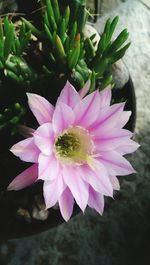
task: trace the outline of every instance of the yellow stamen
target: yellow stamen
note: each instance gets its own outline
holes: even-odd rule
[[[79,164],[88,163],[89,158],[93,151],[94,147],[93,140],[92,142],[91,137],[88,131],[81,127],[77,126],[75,127],[71,127],[64,131],[63,134],[59,135],[55,142],[55,151],[56,155],[62,162],[69,163],[74,163]]]

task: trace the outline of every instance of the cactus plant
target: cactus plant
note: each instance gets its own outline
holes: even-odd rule
[[[84,86],[88,79],[92,80],[90,91],[95,90],[95,84],[98,83],[99,89],[103,89],[108,85],[113,82],[112,77],[109,72],[109,66],[122,57],[131,43],[124,44],[127,39],[129,34],[126,29],[122,31],[116,39],[112,42],[112,37],[118,22],[118,16],[112,20],[108,19],[103,32],[98,43],[95,42],[95,34],[85,39],[83,31],[87,19],[86,0],[75,0],[71,1],[63,0],[40,0],[41,10],[41,14],[42,20],[40,29],[36,25],[24,17],[20,18],[18,22],[13,23],[11,19],[7,17],[0,22],[0,74],[20,85],[20,89],[24,88],[24,93],[28,90],[32,92],[36,88],[42,94],[45,89],[47,96],[50,92],[52,96],[55,93],[54,88],[49,88],[51,82],[55,79],[55,83],[59,82],[60,90],[68,79],[78,89]],[[7,106],[1,111],[0,122],[0,129],[2,131],[7,122],[14,121],[16,126],[24,115],[25,106],[20,105],[20,112],[16,114],[11,106]],[[11,113],[9,121],[4,110],[9,109]],[[18,103],[17,95],[14,104]],[[15,119],[16,115],[18,115],[18,119]]]

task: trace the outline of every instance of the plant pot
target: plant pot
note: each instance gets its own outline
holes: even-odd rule
[[[9,124],[5,129],[0,132],[1,145],[0,148],[0,154],[1,158],[0,163],[1,172],[0,185],[0,207],[1,211],[0,226],[0,239],[6,239],[15,238],[32,235],[41,232],[58,225],[64,221],[58,208],[53,208],[46,211],[44,209],[44,199],[42,195],[42,189],[43,183],[39,181],[35,184],[23,190],[15,192],[16,191],[7,191],[7,187],[16,176],[30,166],[29,164],[22,161],[13,155],[9,150],[11,146],[25,138],[18,134],[10,138],[11,125]],[[49,100],[54,106],[58,97],[67,80],[72,81],[69,79],[70,75],[70,69],[63,69],[65,64],[54,64],[52,77],[41,75],[38,81],[35,81],[25,88],[22,81],[22,86],[9,81],[4,75],[0,77],[1,79],[0,86],[0,104],[2,109],[16,103],[16,101],[22,104],[27,109],[24,122],[28,126],[32,128],[37,128],[37,123],[28,107],[26,92],[37,93]],[[126,127],[133,132],[135,124],[135,98],[134,89],[131,78],[122,89],[113,89],[113,94],[114,104],[123,100],[127,102],[126,106],[126,110],[132,110],[132,115]],[[26,60],[33,69],[36,70],[37,75],[41,73],[41,66],[44,65],[42,61],[47,62],[47,53],[43,53],[42,57],[39,49],[37,49],[37,42],[35,40],[30,43],[30,48],[24,56]],[[26,19],[32,19],[37,27],[40,28],[42,19],[38,19],[40,18],[38,11],[33,13],[34,9],[38,9],[38,2],[34,0],[30,1],[26,1],[26,5],[23,1],[19,0],[18,1],[19,12],[23,12],[27,14]],[[73,216],[79,212],[79,209],[76,204],[74,207]],[[69,3],[69,0],[61,0],[62,8],[63,4]],[[81,87],[80,84],[76,85],[73,83],[77,89]]]
[[[59,209],[49,209],[48,212],[49,214],[47,219],[43,220],[38,220],[32,215],[35,209],[38,211],[41,206],[43,202],[42,195],[38,195],[42,193],[42,182],[36,184],[32,186],[21,191],[15,192],[11,191],[6,191],[6,187],[10,182],[10,176],[11,174],[11,179],[27,167],[29,167],[29,163],[24,163],[17,158],[9,152],[1,153],[0,167],[1,169],[1,178],[0,205],[1,212],[0,225],[0,239],[6,239],[22,237],[32,235],[46,230],[58,225],[63,222]],[[122,89],[113,89],[113,97],[115,100],[115,102],[119,102],[122,98],[126,103],[125,110],[131,110],[132,114],[129,121],[125,127],[131,131],[134,131],[135,126],[136,114],[136,104],[134,88],[131,78],[129,80]],[[74,209],[73,216],[79,212],[79,208],[75,204]]]

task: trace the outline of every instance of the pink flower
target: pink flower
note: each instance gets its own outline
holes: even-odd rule
[[[71,84],[67,82],[58,99],[55,107],[50,104],[45,98],[35,94],[27,94],[30,108],[40,125],[32,134],[32,136],[16,144],[11,148],[11,152],[22,160],[28,162],[35,163],[19,175],[8,185],[8,190],[17,190],[22,189],[40,179],[44,181],[43,189],[46,207],[51,208],[58,202],[63,219],[69,220],[73,210],[74,199],[84,213],[87,204],[101,214],[103,213],[104,203],[104,195],[113,197],[113,190],[119,190],[119,183],[116,176],[126,175],[136,172],[123,155],[134,152],[139,146],[137,143],[130,139],[133,135],[130,131],[123,129],[129,118],[131,113],[130,111],[123,111],[125,103],[121,103],[110,106],[111,96],[111,89],[107,88],[101,92],[96,91],[86,96],[87,88],[83,89],[78,93]]]

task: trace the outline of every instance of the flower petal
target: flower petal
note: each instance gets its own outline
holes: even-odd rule
[[[109,86],[105,88],[105,89],[100,92],[100,100],[101,98],[100,107],[103,108],[109,106],[110,106],[111,98],[111,93],[112,95],[111,91],[111,87],[109,84]]]
[[[115,151],[110,151],[108,152],[101,152],[101,156],[97,158],[107,169],[109,174],[112,175],[126,175],[130,174],[135,173],[135,171],[129,162],[123,157],[118,153]]]
[[[26,162],[36,162],[34,163],[38,162],[38,159],[40,151],[37,147],[34,142],[34,138],[33,137],[29,137],[31,138],[28,138],[24,140],[19,142],[13,146],[12,146],[10,150],[14,155],[18,157],[22,160]]]
[[[133,133],[128,130],[124,129],[113,128],[112,130],[107,132],[107,133],[103,131],[99,131],[99,134],[98,135],[94,135],[93,138],[94,139],[109,139],[107,140],[111,139],[122,138],[128,139],[132,137],[133,135]]]
[[[90,126],[89,130],[93,136],[98,136],[100,132],[103,133],[108,132],[108,131],[113,129],[114,128],[121,128],[120,124],[122,124],[122,119],[121,119],[125,103],[120,103],[113,105],[108,108],[108,107],[101,109],[98,117],[96,121],[93,125]]]
[[[109,178],[111,183],[114,190],[120,190],[120,185],[118,180],[116,176],[110,175],[109,174]]]
[[[88,92],[90,88],[91,83],[89,79],[85,84],[83,88],[78,92],[80,96],[81,99],[85,97]]]
[[[95,190],[95,191],[99,192],[104,195],[106,195],[112,197],[113,195],[113,188],[110,181],[107,170],[106,169],[101,162],[93,158],[92,157],[90,164],[92,165],[84,165],[81,167],[82,173],[82,178],[92,186]]]
[[[72,194],[76,201],[76,202],[79,206],[84,213],[84,211],[87,205],[88,201],[88,193],[89,195],[88,188],[88,184],[82,180],[82,179],[79,169],[78,171],[78,167],[68,166],[63,166],[63,177],[66,184],[69,188]]]
[[[54,109],[54,107],[44,98],[36,94],[31,93],[27,93],[28,101],[29,106],[32,112],[36,118],[38,122],[40,125],[44,123],[50,122],[51,121]]]
[[[54,140],[54,136],[52,124],[48,123],[46,123],[44,124],[39,127],[38,128],[34,133],[33,136],[34,134],[34,139],[36,146],[40,149],[42,153],[46,155],[50,155],[52,153],[53,149]]]
[[[122,155],[129,154],[135,152],[140,146],[139,144],[134,141],[130,139],[128,140],[124,143],[125,144],[119,146],[116,150],[116,151]]]
[[[43,180],[46,181],[52,181],[58,177],[59,172],[60,168],[58,160],[57,160],[53,154],[51,156],[47,156],[41,153],[39,157],[39,175],[38,173],[39,177],[38,178]]]
[[[73,211],[73,207],[74,201],[73,197],[68,187],[64,190],[64,191],[60,197],[58,201],[59,201],[59,205],[62,216],[66,222],[67,221],[69,220],[71,216]]]
[[[94,140],[94,144],[95,144],[97,152],[98,151],[107,151],[115,149],[119,147],[119,146],[126,145],[127,142],[132,136],[134,134],[129,131],[124,129],[113,128],[115,129],[113,129],[109,131],[104,133],[105,132],[100,131],[98,136],[98,134],[97,133],[94,137],[93,135]]]
[[[50,182],[52,181],[45,181],[43,187],[44,196],[46,207],[47,209],[52,207],[57,203],[58,199],[58,194],[55,192],[54,192],[57,187],[57,183],[56,181]]]
[[[84,98],[83,100],[78,103],[74,109],[74,110],[76,117],[75,124],[78,125],[82,126],[85,128],[91,125],[96,119],[98,114],[99,114],[100,102],[100,95],[98,90],[97,90]]]
[[[23,136],[25,137],[23,138],[27,138],[32,137],[33,134],[35,130],[31,128],[26,126],[27,125],[18,125],[17,127],[19,131],[19,133]]]
[[[63,180],[62,175],[58,175],[60,176],[58,177],[53,181],[45,181],[43,186],[44,196],[46,207],[47,209],[52,207],[56,204],[59,199],[59,198],[63,192],[65,190],[66,186]]]
[[[69,81],[68,80],[60,95],[58,99],[57,103],[61,102],[67,105],[72,108],[74,108],[76,104],[80,101],[80,97],[78,93],[72,85],[71,85]]]
[[[65,104],[61,102],[59,102],[56,107],[54,113],[52,122],[53,124],[53,128],[55,132],[56,135],[60,134],[62,131],[70,126],[74,123],[75,118],[73,110],[68,106]]]
[[[104,196],[102,194],[98,193],[95,191],[94,191],[92,187],[89,187],[89,198],[88,203],[89,207],[94,208],[98,213],[102,215],[103,214],[104,206]]]
[[[120,118],[116,124],[116,127],[119,128],[123,128],[129,120],[132,113],[131,111],[124,111],[120,114]]]
[[[37,180],[38,176],[38,166],[39,165],[36,164],[32,165],[32,166],[28,168],[20,174],[17,176],[15,178],[9,185],[7,188],[8,191],[13,190],[17,191],[25,188],[26,187],[30,186],[32,184]]]

